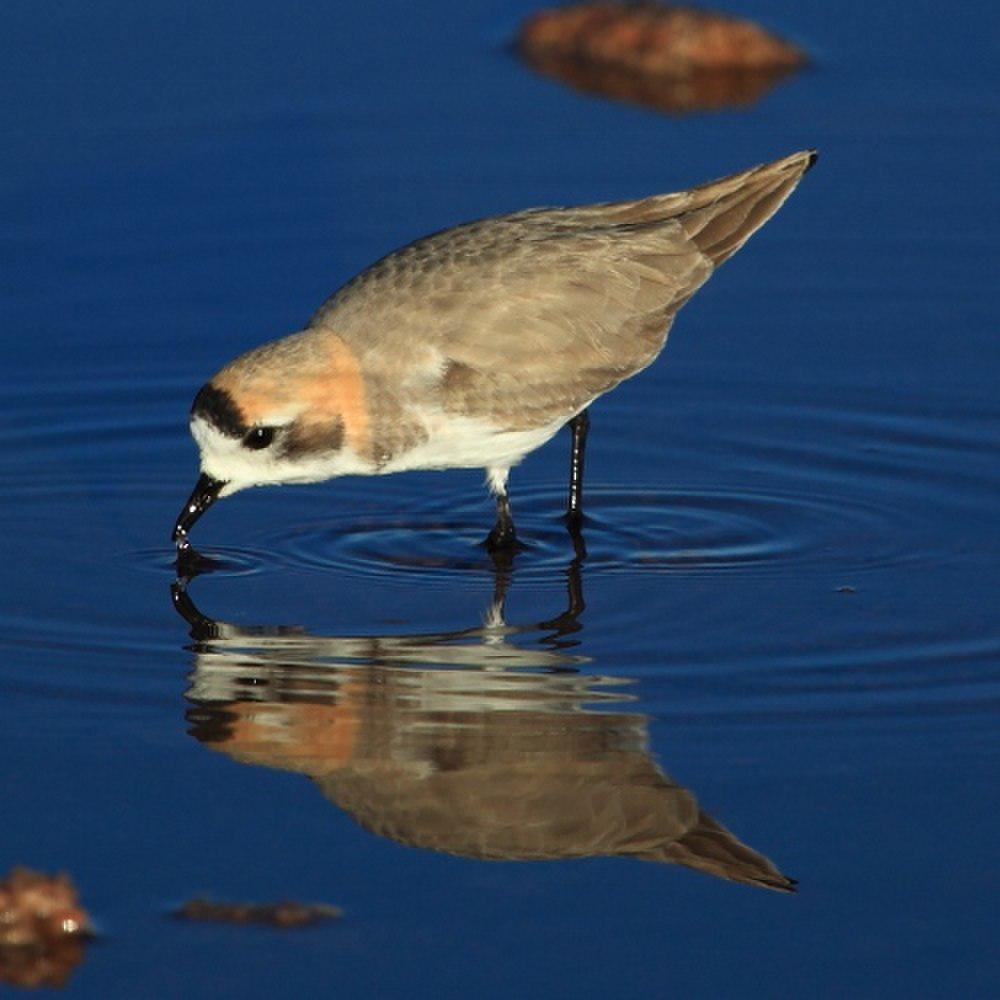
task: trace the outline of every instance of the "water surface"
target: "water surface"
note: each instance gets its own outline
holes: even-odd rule
[[[777,86],[753,108],[677,117],[575,93],[520,66],[503,48],[531,4],[383,5],[366,12],[312,3],[291,12],[268,5],[12,5],[5,24],[0,216],[5,344],[0,500],[4,514],[0,658],[4,862],[72,872],[103,933],[66,991],[80,996],[359,995],[973,996],[996,992],[995,867],[1000,653],[997,497],[1000,492],[996,255],[997,73],[981,2],[952,17],[911,5],[761,3],[730,4],[809,47],[818,66]],[[197,472],[185,416],[195,389],[238,350],[298,327],[333,288],[391,247],[453,222],[536,204],[587,202],[678,188],[810,145],[823,157],[782,211],[681,313],[662,360],[595,406],[588,464],[587,558],[580,560],[560,523],[569,441],[562,434],[512,474],[513,503],[526,550],[499,572],[479,545],[492,516],[479,473],[417,474],[241,494],[206,514],[195,540],[219,566],[176,589],[168,532]],[[343,921],[299,933],[178,924],[167,913],[200,892],[228,899],[323,899],[345,908]]]

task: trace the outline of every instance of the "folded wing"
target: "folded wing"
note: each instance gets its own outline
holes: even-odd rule
[[[570,417],[598,396],[651,363],[662,349],[676,312],[727,258],[776,212],[814,160],[813,153],[804,152],[679,193],[578,208],[533,210],[467,224],[426,238],[387,256],[350,282],[322,306],[309,325],[334,329],[356,349],[368,377],[404,387],[419,399],[421,387],[447,410],[483,418],[512,431]]]

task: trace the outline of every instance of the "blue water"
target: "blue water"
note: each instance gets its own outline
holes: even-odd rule
[[[582,94],[530,72],[505,47],[532,3],[413,4],[36,4],[8,3],[0,43],[0,272],[3,558],[0,562],[0,864],[70,871],[102,932],[65,992],[79,997],[345,996],[988,996],[998,989],[995,905],[1000,693],[998,375],[996,16],[992,5],[728,3],[809,48],[817,62],[748,109],[675,116]],[[515,514],[528,547],[500,577],[478,545],[492,518],[479,473],[418,474],[240,494],[206,515],[195,540],[222,567],[190,582],[176,614],[169,530],[198,470],[185,416],[197,386],[238,351],[299,327],[329,292],[384,251],[450,223],[533,205],[603,200],[673,190],[811,145],[822,159],[775,219],[684,308],[661,360],[593,407],[585,558],[580,564],[559,521],[569,444],[561,434],[511,476]],[[607,804],[639,788],[682,827],[702,813],[751,859],[799,882],[792,895],[691,867],[618,857],[485,860],[460,839],[487,815],[567,825],[586,796]],[[345,908],[343,921],[298,933],[179,923],[168,912],[197,893],[238,900],[323,899]],[[429,827],[401,814],[432,784],[463,819]]]

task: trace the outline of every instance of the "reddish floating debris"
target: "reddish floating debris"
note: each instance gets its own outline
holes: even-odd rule
[[[64,874],[50,876],[18,866],[0,884],[0,982],[23,987],[62,987],[68,982],[71,972],[84,958],[83,941],[93,934],[90,919],[79,903],[76,891],[69,877]]]
[[[714,12],[653,4],[590,3],[537,13],[523,25],[517,42],[520,53],[535,69],[585,91],[649,105],[672,112],[703,110],[753,103],[780,78],[808,63],[805,52],[749,21]]]
[[[232,903],[220,902],[205,898],[196,898],[184,904],[176,913],[179,918],[195,921],[224,922],[240,925],[266,925],[279,928],[292,928],[306,926],[342,917],[343,912],[340,908],[327,904],[305,904],[292,901],[282,901],[270,904]]]
[[[682,77],[698,72],[800,68],[807,60],[802,50],[774,36],[752,22],[719,13],[691,8],[646,4],[591,3],[542,12],[531,17],[521,29],[519,44],[523,52],[555,54],[626,67],[641,73]]]

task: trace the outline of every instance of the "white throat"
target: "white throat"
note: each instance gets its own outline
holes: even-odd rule
[[[345,448],[325,453],[316,453],[294,459],[286,458],[269,448],[255,450],[245,447],[239,439],[224,434],[204,419],[196,416],[191,421],[191,433],[200,450],[202,472],[225,483],[219,495],[227,496],[248,487],[286,483],[312,483],[351,473],[369,473],[373,471],[371,463],[358,458],[351,449]]]

